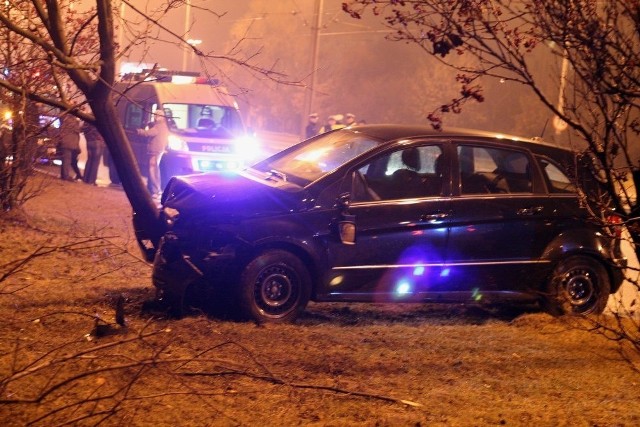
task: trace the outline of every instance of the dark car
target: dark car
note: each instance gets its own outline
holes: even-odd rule
[[[609,295],[620,287],[626,262],[621,253],[615,218],[589,207],[588,194],[597,190],[584,158],[543,142],[491,133],[460,130],[439,132],[419,126],[369,125],[333,131],[302,142],[239,173],[224,175],[203,174],[172,178],[161,200],[167,228],[155,254],[153,280],[159,299],[179,311],[185,306],[202,304],[206,297],[231,303],[242,315],[260,322],[293,321],[310,301],[369,302],[536,302],[553,314],[603,312]]]

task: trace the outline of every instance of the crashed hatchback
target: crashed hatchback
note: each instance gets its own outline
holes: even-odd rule
[[[221,301],[234,312],[262,323],[294,321],[310,300],[321,302],[443,302],[538,303],[552,315],[602,313],[609,295],[619,288],[626,263],[621,253],[615,216],[606,211],[590,209],[585,191],[597,191],[586,161],[570,151],[538,141],[490,133],[462,130],[436,132],[424,126],[368,125],[338,130],[309,139],[236,174],[201,174],[172,178],[161,198],[166,229],[154,257],[153,281],[159,299],[178,312],[189,306],[203,306],[208,301]]]

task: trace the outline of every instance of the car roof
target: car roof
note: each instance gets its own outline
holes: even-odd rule
[[[548,150],[560,152],[564,155],[571,154],[571,150],[546,142],[539,138],[535,138],[517,136],[496,132],[451,127],[440,130],[436,130],[429,126],[421,125],[373,124],[375,125],[361,125],[353,126],[348,129],[354,132],[365,134],[376,139],[392,142],[399,139],[408,138],[418,138],[423,137],[449,139],[450,138],[460,138],[471,139],[475,138],[488,139],[493,139],[497,142],[511,141],[516,145],[538,151],[541,147],[546,153]]]

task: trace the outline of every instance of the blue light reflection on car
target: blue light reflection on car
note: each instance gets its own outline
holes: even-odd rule
[[[430,245],[414,245],[405,250],[398,261],[397,267],[391,270],[383,276],[381,285],[384,286],[383,283],[392,283],[393,294],[395,298],[400,300],[415,296],[423,292],[428,292],[431,285],[429,270],[435,268],[441,268],[442,264],[440,257]]]
[[[399,281],[396,287],[395,293],[400,296],[405,295],[412,293],[412,288],[411,284],[407,279]]]

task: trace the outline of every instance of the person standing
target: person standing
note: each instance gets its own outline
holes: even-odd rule
[[[344,123],[346,127],[354,125],[357,125],[356,119],[354,114],[352,113],[347,113],[345,116],[345,123]]]
[[[10,126],[3,121],[0,125],[0,173],[2,172],[4,164],[8,156],[11,145],[12,139],[12,130]]]
[[[84,172],[84,182],[88,184],[96,185],[97,176],[99,167],[105,148],[104,140],[101,135],[93,124],[85,122],[82,129],[86,140],[87,148],[87,160]]]
[[[77,163],[80,152],[80,126],[78,120],[74,116],[68,115],[61,117],[60,136],[60,146],[62,153],[61,179],[68,181],[73,181],[83,179]],[[75,177],[71,176],[75,173]]]
[[[159,161],[166,148],[169,134],[169,130],[166,121],[164,111],[158,109],[154,111],[154,117],[153,126],[146,129],[138,129],[137,132],[139,135],[151,137],[147,147],[147,152],[149,159],[149,167],[147,187],[152,196],[156,198],[161,195]]]
[[[312,137],[318,134],[318,119],[319,117],[317,113],[313,113],[308,116],[308,123],[305,129],[305,139],[307,139]]]
[[[121,181],[117,172],[114,160],[109,150],[105,149],[104,153],[103,164],[108,168],[109,174],[110,185],[118,187],[121,186]]]
[[[337,122],[335,116],[332,115],[327,118],[327,122],[326,123],[319,131],[319,133],[324,133],[332,130],[337,129],[336,124]]]

